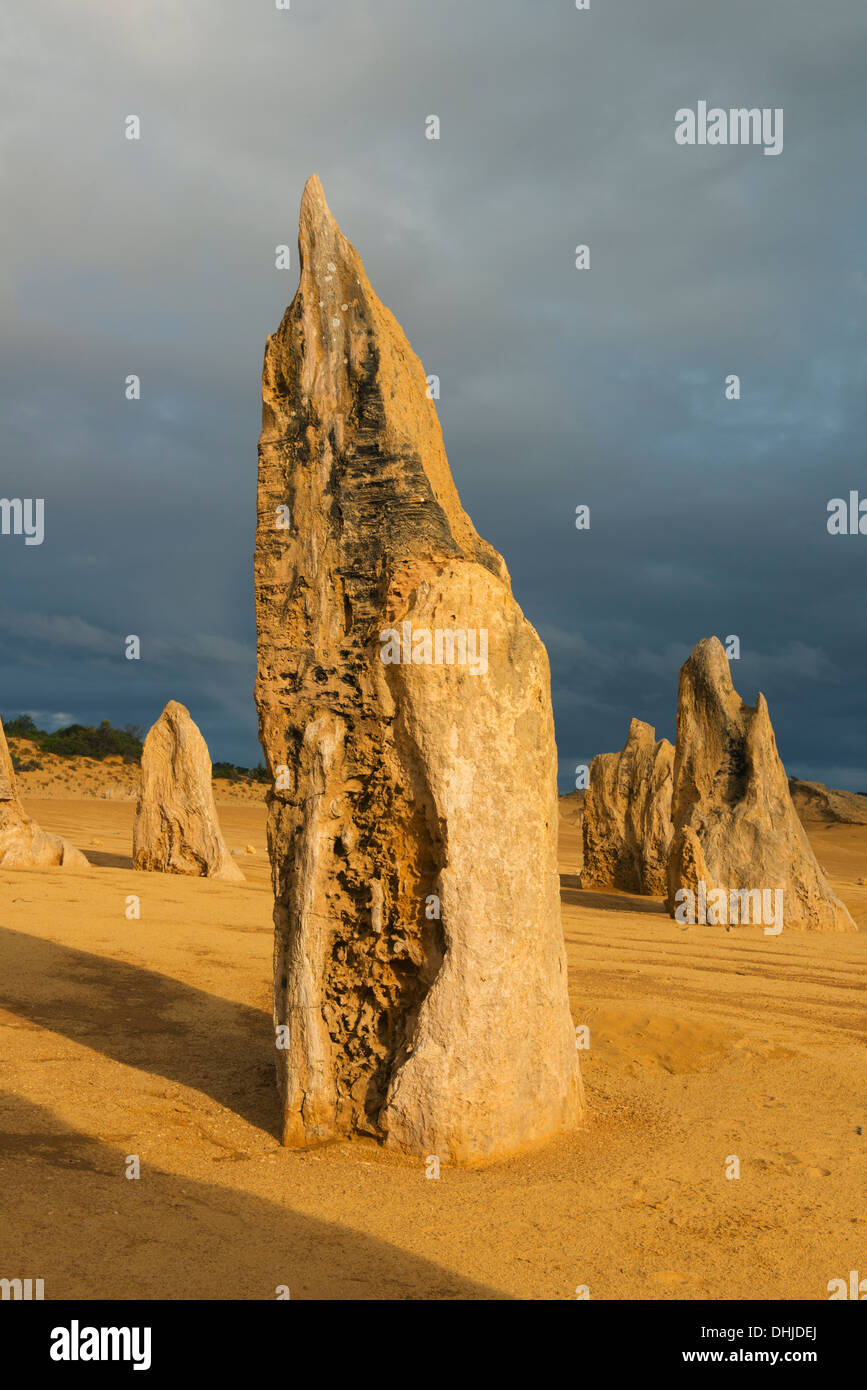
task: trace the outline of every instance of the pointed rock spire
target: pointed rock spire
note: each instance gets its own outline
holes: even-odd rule
[[[668,907],[675,914],[679,890],[694,892],[697,880],[704,882],[703,893],[722,888],[725,895],[746,890],[771,893],[782,890],[783,929],[826,931],[855,931],[856,927],[845,905],[837,898],[819,866],[793,804],[786,775],[777,750],[766,700],[760,692],[755,708],[745,704],[733,688],[729,663],[722,645],[716,637],[700,640],[680,671],[672,812],[674,831],[668,865]]]
[[[274,782],[268,823],[275,897],[275,1022],[283,1031],[277,1057],[285,1143],[300,1144],[361,1132],[410,1153],[464,1162],[513,1152],[574,1126],[584,1108],[567,993],[556,856],[556,761],[547,654],[513,599],[503,559],[476,532],[457,495],[423,368],[396,321],[373,292],[357,252],[339,230],[315,177],[306,187],[300,213],[300,286],[265,354],[256,559],[259,733]]]

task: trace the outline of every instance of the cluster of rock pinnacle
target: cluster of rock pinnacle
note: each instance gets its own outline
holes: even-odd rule
[[[717,637],[700,641],[680,671],[678,695],[676,749],[665,740],[655,743],[652,727],[633,719],[624,751],[597,756],[592,762],[584,806],[584,887],[611,887],[662,896],[673,915],[682,890],[756,890],[782,892],[783,926],[790,930],[857,931],[846,906],[836,897],[815,857],[793,801],[793,788],[803,804],[819,798],[824,789],[809,783],[789,783],[780,760],[766,702],[761,692],[754,708],[745,704],[733,688],[728,658]]]

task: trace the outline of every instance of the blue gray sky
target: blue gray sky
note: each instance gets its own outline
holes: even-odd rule
[[[438,407],[454,478],[478,530],[505,555],[517,597],[549,649],[561,772],[623,743],[633,714],[673,739],[678,667],[702,635],[740,636],[734,684],[748,701],[764,690],[788,771],[867,792],[864,585],[867,536],[829,536],[827,501],[867,485],[864,468],[867,277],[864,169],[867,13],[863,0],[737,0],[698,6],[691,0],[593,0],[585,13],[568,0],[293,0],[287,12],[264,0],[68,4],[47,0],[2,15],[2,231],[1,496],[46,499],[44,545],[0,535],[0,711],[30,710],[47,725],[76,721],[150,724],[170,697],[187,703],[217,759],[257,762],[252,564],[262,352],[297,286],[297,212],[304,181],[314,170],[377,290],[442,388]],[[685,147],[675,144],[675,111],[698,105],[784,108],[784,151],[774,158],[755,147]],[[142,660],[124,659],[123,638],[140,635]],[[292,245],[292,269],[275,269],[274,247]],[[124,378],[140,375],[142,400],[125,401]],[[591,506],[590,531],[573,526],[578,503]],[[590,269],[575,270],[575,245],[590,245]],[[140,116],[141,140],[123,138],[127,115]],[[741,400],[725,400],[725,377],[740,376]],[[440,140],[424,138],[429,114],[440,116]]]

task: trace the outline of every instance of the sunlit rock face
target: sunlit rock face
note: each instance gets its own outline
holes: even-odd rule
[[[229,854],[220,829],[212,788],[212,766],[206,742],[184,705],[171,700],[144,740],[141,764],[141,786],[133,832],[133,865],[137,869],[244,882],[244,876]]]
[[[656,741],[654,727],[633,718],[623,751],[599,755],[592,760],[584,807],[584,864],[581,883],[585,887],[613,887],[634,893],[665,896],[668,854],[672,835],[671,809],[674,748],[666,739]]]
[[[306,186],[300,214],[300,288],[265,353],[256,560],[260,736],[274,784],[269,810],[269,840],[275,898],[275,1017],[284,1142],[295,1146],[360,1132],[409,1153],[468,1163],[513,1152],[575,1126],[583,1108],[573,1026],[568,1005],[556,859],[556,759],[547,654],[514,600],[504,561],[476,532],[456,493],[424,372],[394,317],[374,295],[357,252],[339,230],[315,177]]]
[[[783,764],[780,760],[765,698],[760,692],[755,707],[747,706],[733,688],[728,658],[716,637],[700,640],[680,671],[672,816],[674,831],[668,865],[668,907],[673,914],[677,910],[676,895],[680,889],[695,892],[701,882],[707,894],[715,889],[782,892],[782,925],[785,929],[819,931],[857,931],[846,906],[837,898],[820,868],[795,809]]]

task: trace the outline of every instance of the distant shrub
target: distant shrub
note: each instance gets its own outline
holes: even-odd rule
[[[41,769],[41,764],[37,761],[30,759],[22,759],[12,755],[13,770],[17,773]]]
[[[141,740],[125,730],[115,729],[106,718],[96,727],[75,724],[42,736],[39,741],[42,748],[62,756],[84,756],[100,760],[110,755],[121,755],[125,762],[140,762],[142,748]]]
[[[143,730],[140,725],[128,724],[122,729],[113,727],[106,718],[97,727],[74,724],[51,733],[38,728],[31,716],[19,713],[15,718],[3,718],[3,724],[7,736],[27,739],[41,750],[63,757],[86,757],[98,760],[120,756],[126,764],[139,764],[141,759]],[[221,761],[213,764],[213,777],[217,779],[232,779],[253,782],[269,782],[267,770],[261,763],[252,769]],[[19,762],[15,770],[29,770],[40,767],[38,763],[26,764]]]
[[[215,779],[229,779],[253,782],[266,782],[270,780],[265,767],[260,763],[253,769],[225,762],[215,762],[212,767],[212,774]]]
[[[39,732],[33,720],[29,715],[22,714],[11,720],[4,720],[5,731],[8,736],[15,737],[28,737],[35,732]]]
[[[139,726],[128,726],[123,730],[114,728],[106,718],[97,727],[74,724],[51,733],[39,729],[29,715],[20,715],[3,723],[8,736],[28,739],[43,750],[64,757],[84,756],[99,760],[111,755],[120,756],[128,763],[138,763],[141,757],[142,745]]]

